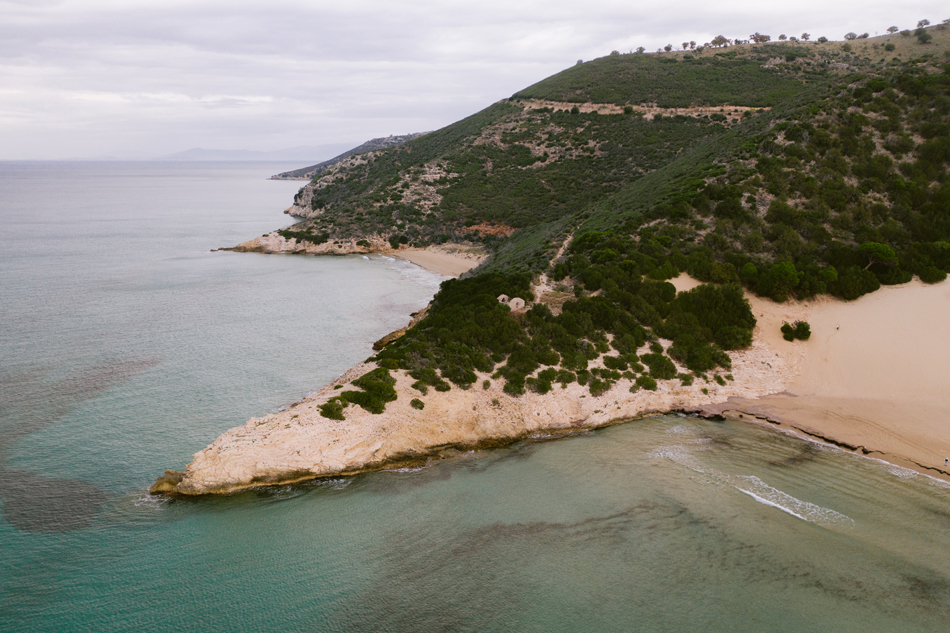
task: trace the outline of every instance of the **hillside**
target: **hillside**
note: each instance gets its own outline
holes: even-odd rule
[[[355,155],[385,149],[418,137],[425,133],[413,133],[404,135],[391,135],[387,137],[374,138],[354,148],[348,150],[330,159],[311,166],[274,175],[269,180],[310,180],[330,167],[340,163],[343,159]]]
[[[778,301],[828,293],[847,299],[919,276],[924,282],[942,281],[950,267],[950,186],[946,181],[950,149],[950,72],[947,30],[929,28],[930,43],[899,34],[847,43],[791,43],[748,45],[683,53],[612,55],[567,69],[451,126],[385,150],[352,156],[320,174],[298,194],[290,212],[308,219],[280,234],[284,239],[374,249],[384,239],[394,248],[454,241],[481,242],[495,254],[472,278],[447,283],[424,321],[377,357],[385,367],[408,371],[428,385],[471,387],[476,369],[493,373],[515,392],[549,385],[556,379],[589,381],[596,390],[626,375],[663,379],[729,369],[728,350],[747,345],[755,319],[741,310],[741,294],[727,294],[740,285]],[[494,298],[501,294],[534,300],[531,289],[543,271],[561,289],[563,312],[554,315],[543,300],[518,320]],[[680,299],[664,281],[682,273],[723,286],[690,299]],[[586,377],[586,361],[617,350],[616,369]],[[655,348],[648,371],[635,351],[657,337],[670,342]],[[569,235],[574,239],[556,261],[552,260]],[[902,51],[886,51],[891,42],[900,43]]]
[[[305,250],[317,245],[329,252],[357,252],[454,242],[481,243],[493,256],[464,278],[447,281],[415,325],[348,377],[307,405],[329,420],[361,419],[388,411],[440,407],[458,390],[492,393],[491,410],[522,410],[521,398],[587,397],[584,420],[613,419],[603,406],[629,417],[654,405],[623,405],[638,393],[692,394],[692,398],[726,397],[733,385],[744,389],[756,371],[777,371],[752,339],[757,323],[746,293],[778,303],[828,294],[850,301],[889,284],[943,282],[950,268],[950,30],[934,27],[913,33],[835,43],[756,44],[681,53],[610,55],[563,71],[446,128],[384,150],[351,156],[326,170],[298,192],[290,212],[305,219],[300,224],[241,245],[235,250]],[[669,281],[684,273],[705,284],[681,293]],[[501,295],[526,301],[525,310],[500,300]],[[771,374],[757,391],[782,383]],[[513,436],[537,425],[522,420]],[[554,416],[550,427],[569,423]],[[329,472],[325,463],[310,472]]]

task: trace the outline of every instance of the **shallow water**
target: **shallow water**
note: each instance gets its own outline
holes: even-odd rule
[[[924,476],[752,425],[667,415],[556,440],[542,437],[503,449],[458,455],[426,466],[196,500],[166,500],[144,494],[163,468],[181,467],[223,430],[291,403],[371,354],[370,341],[403,324],[433,293],[441,279],[403,262],[374,258],[308,258],[208,252],[288,223],[281,213],[300,184],[262,180],[291,166],[0,163],[0,351],[0,631],[457,631],[828,631],[942,631],[950,615],[950,488]]]

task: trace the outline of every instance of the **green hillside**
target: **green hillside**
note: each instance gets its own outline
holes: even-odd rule
[[[388,371],[410,371],[420,391],[478,387],[480,381],[503,381],[507,393],[542,392],[576,380],[601,394],[623,377],[643,389],[655,388],[656,380],[728,380],[729,350],[749,345],[755,321],[740,289],[781,301],[828,293],[847,300],[917,277],[928,283],[944,280],[950,267],[950,31],[935,27],[922,32],[837,43],[768,44],[688,53],[612,55],[568,69],[453,125],[379,153],[363,164],[323,174],[300,195],[317,215],[286,233],[300,238],[339,239],[373,235],[387,237],[394,246],[468,240],[484,244],[494,255],[467,278],[446,282],[423,321],[376,356],[381,368],[355,392],[343,392],[324,413],[341,417],[348,402],[380,411],[392,395]],[[679,296],[666,281],[684,271],[709,284]],[[558,301],[532,296],[532,284],[542,272],[557,285]],[[495,299],[500,293],[539,302],[517,315]],[[555,259],[567,238],[570,245]]]
[[[776,105],[800,92],[807,79],[823,77],[827,71],[816,53],[808,48],[788,45],[758,47],[741,54],[736,50],[728,50],[703,56],[694,52],[677,55],[637,54],[615,54],[572,67],[516,93],[514,99],[539,99],[580,103],[589,102],[622,105],[629,104],[652,103],[668,108],[725,104],[759,107]],[[776,56],[806,59],[809,63],[800,65],[791,73],[781,73],[762,66]]]

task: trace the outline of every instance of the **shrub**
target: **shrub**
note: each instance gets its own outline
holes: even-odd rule
[[[781,331],[785,340],[790,342],[795,340],[795,330],[793,326],[786,322],[785,321],[781,327]]]
[[[784,339],[791,342],[797,339],[800,340],[808,340],[811,334],[810,325],[804,321],[795,321],[794,325],[786,322],[781,326],[781,330]]]
[[[428,391],[428,386],[421,381],[415,381],[411,386],[422,393],[423,395],[427,395]]]
[[[810,326],[807,322],[803,321],[796,321],[794,330],[795,334],[795,338],[802,340],[809,340],[811,333]]]
[[[335,397],[319,407],[322,416],[330,419],[339,420],[344,420],[343,411],[345,404],[339,397]]]
[[[649,376],[645,375],[641,375],[636,380],[635,384],[631,386],[630,391],[634,392],[640,388],[651,391],[655,391],[657,388],[657,384],[656,380]]]
[[[424,406],[424,402],[417,398],[413,398],[410,402],[410,406],[414,408],[419,410],[423,410],[425,405]]]
[[[681,373],[677,375],[681,382],[682,386],[691,386],[693,383],[694,377],[690,374]]]
[[[340,394],[339,398],[345,399],[348,403],[356,404],[368,411],[375,414],[383,413],[386,403],[397,399],[397,393],[393,387],[396,381],[390,374],[388,369],[380,367],[351,382],[355,386],[360,387],[364,391],[345,391]]]
[[[927,266],[920,271],[918,276],[922,282],[930,284],[941,282],[947,278],[947,273],[933,266]]]
[[[671,379],[677,377],[677,372],[674,364],[665,356],[655,353],[641,355],[641,359],[650,369],[650,376],[659,379]]]
[[[714,376],[714,380],[721,386],[725,386],[727,384],[726,383],[722,376],[721,376],[717,374]]]

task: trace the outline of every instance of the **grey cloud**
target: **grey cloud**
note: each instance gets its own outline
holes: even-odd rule
[[[267,150],[304,144],[362,141],[373,136],[435,129],[472,113],[582,59],[644,46],[649,50],[686,40],[707,41],[719,33],[740,38],[754,31],[822,34],[835,38],[850,30],[881,32],[892,23],[909,25],[921,18],[940,19],[942,7],[931,1],[911,2],[898,7],[879,1],[803,2],[775,7],[752,1],[656,3],[603,0],[457,3],[429,1],[288,2],[270,6],[255,2],[176,2],[149,0],[127,3],[70,0],[61,2],[0,2],[0,159],[92,156],[107,153],[153,156],[195,147]]]

